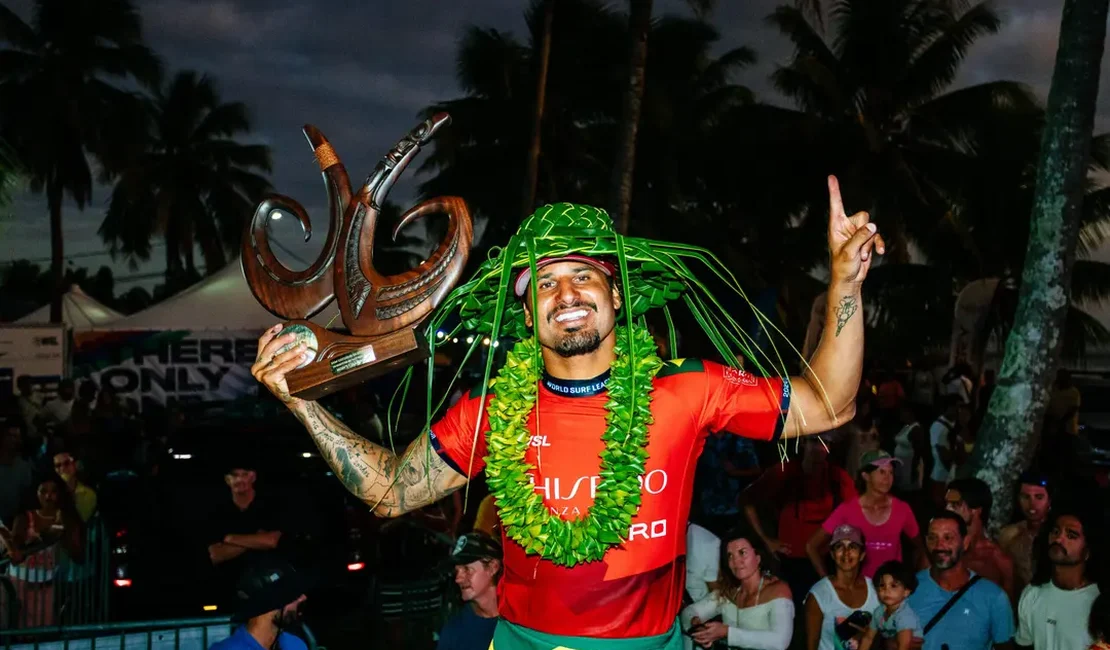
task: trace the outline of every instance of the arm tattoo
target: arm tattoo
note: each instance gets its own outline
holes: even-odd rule
[[[856,299],[852,296],[844,296],[836,308],[834,314],[836,318],[836,328],[835,335],[839,336],[843,328],[856,312],[858,308]]]
[[[302,408],[298,408],[293,412],[306,428],[333,472],[346,489],[372,507],[375,513],[382,516],[396,516],[422,507],[440,499],[463,486],[467,480],[446,464],[432,449],[426,433],[418,437],[400,458],[389,450],[366,440],[354,432],[317,403],[307,401]]]

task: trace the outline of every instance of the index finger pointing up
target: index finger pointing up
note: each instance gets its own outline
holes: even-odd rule
[[[844,209],[841,195],[838,180],[833,174],[828,177],[828,185],[830,209],[830,217],[834,218],[846,216]]]

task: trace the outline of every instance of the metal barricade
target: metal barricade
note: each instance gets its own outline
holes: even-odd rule
[[[57,544],[32,546],[26,550],[23,561],[15,565],[8,557],[0,562],[0,615],[4,620],[0,629],[36,628],[63,625],[81,625],[105,621],[109,610],[110,548],[103,523],[98,515],[94,515],[84,528],[81,558],[72,558]]]
[[[228,617],[120,623],[61,626],[16,630],[0,630],[0,649],[5,650],[206,650],[213,644],[230,636],[235,626]],[[316,639],[308,627],[304,626],[303,637],[309,650],[317,650]]]

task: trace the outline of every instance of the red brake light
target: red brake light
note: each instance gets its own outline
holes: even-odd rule
[[[116,587],[130,587],[132,584],[132,580],[124,578],[125,579],[114,579],[114,583]]]
[[[352,572],[361,570],[365,568],[365,563],[361,562],[354,562],[356,563],[351,563],[347,565],[347,570]]]

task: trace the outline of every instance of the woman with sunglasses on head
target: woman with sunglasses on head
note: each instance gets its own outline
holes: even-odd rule
[[[682,627],[697,645],[707,649],[723,639],[729,648],[744,648],[750,650],[787,650],[793,636],[795,611],[789,586],[774,576],[775,557],[752,531],[740,526],[721,540],[719,579],[707,597],[685,608],[680,615]]]
[[[806,650],[841,650],[850,646],[849,641],[856,640],[867,627],[871,613],[879,604],[877,594],[871,580],[862,574],[862,566],[866,553],[864,538],[861,530],[849,524],[842,524],[834,530],[829,547],[829,554],[834,570],[830,576],[821,579],[810,590],[805,600]]]

